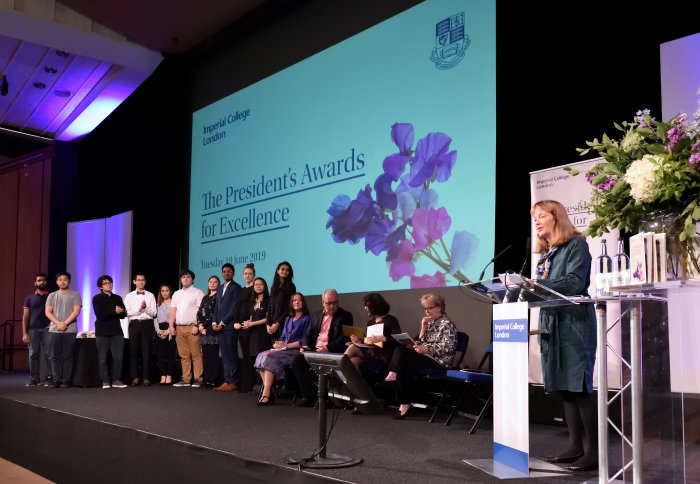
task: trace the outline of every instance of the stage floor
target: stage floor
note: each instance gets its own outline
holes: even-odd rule
[[[24,374],[0,375],[0,398],[26,406],[36,407],[130,429],[139,432],[230,454],[251,462],[290,469],[295,468],[285,464],[285,456],[313,451],[318,443],[318,412],[310,408],[292,408],[290,399],[282,399],[267,407],[256,407],[256,395],[248,394],[215,392],[211,390],[157,386],[120,389],[82,388],[61,389],[24,387],[28,376]],[[388,414],[371,416],[353,415],[347,410],[338,410],[339,416],[328,443],[327,452],[362,458],[364,462],[353,467],[323,470],[303,470],[313,474],[347,482],[418,483],[428,483],[500,482],[495,478],[465,463],[463,459],[487,459],[492,457],[491,421],[484,420],[475,435],[469,435],[468,430],[471,421],[457,416],[451,426],[427,422],[428,411],[414,408],[407,420],[395,421]],[[530,455],[536,457],[550,455],[567,446],[566,428],[533,424],[530,428]],[[545,478],[508,480],[508,482],[537,482],[580,483],[596,478],[596,471]],[[0,431],[5,432],[6,421],[8,414],[0,420]],[[328,422],[332,421],[333,411],[329,411]]]

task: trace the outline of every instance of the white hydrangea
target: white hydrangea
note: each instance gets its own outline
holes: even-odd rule
[[[645,155],[642,159],[636,160],[630,165],[625,174],[624,178],[631,188],[631,195],[637,204],[647,203],[653,200],[655,191],[660,185],[662,180],[656,178],[656,171],[663,166],[663,161],[661,157],[653,155]]]

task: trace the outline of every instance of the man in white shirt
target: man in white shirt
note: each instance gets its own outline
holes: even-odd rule
[[[127,293],[124,301],[127,313],[130,360],[131,385],[136,386],[143,382],[144,386],[150,386],[150,358],[154,335],[154,328],[153,319],[158,311],[154,295],[150,292],[145,290],[146,279],[144,274],[137,272],[132,281],[137,290]],[[139,362],[141,362],[141,371],[139,371]],[[143,380],[139,376],[142,375]]]
[[[202,376],[203,368],[201,348],[199,344],[199,336],[196,318],[204,293],[193,285],[195,274],[191,271],[186,269],[181,272],[181,282],[182,288],[173,294],[170,308],[169,325],[170,334],[176,337],[176,343],[182,366],[182,380],[173,386],[179,387],[190,386],[198,388],[202,386]]]

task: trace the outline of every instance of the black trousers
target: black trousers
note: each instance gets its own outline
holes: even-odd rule
[[[298,354],[292,361],[290,366],[298,384],[302,397],[306,400],[314,400],[315,396],[313,388],[313,383],[317,377],[308,363],[303,354]]]
[[[122,379],[122,366],[124,347],[124,338],[122,334],[110,336],[96,336],[96,343],[98,358],[98,367],[100,377],[103,383],[110,383],[110,375],[112,382]],[[108,355],[111,355],[111,373],[108,366]]]
[[[445,368],[429,356],[417,353],[413,349],[403,346],[395,348],[388,370],[393,371],[397,374],[396,385],[396,395],[397,401],[401,404],[410,404],[415,399],[415,379],[421,370],[432,368],[439,369]]]
[[[163,339],[156,337],[154,343],[154,351],[156,356],[158,369],[161,376],[167,376],[168,375],[173,376],[176,368],[176,360],[177,348],[175,340],[175,337],[167,337]]]
[[[202,378],[205,383],[218,383],[219,379],[219,368],[220,364],[219,351],[219,344],[206,344],[201,346],[203,362],[203,373]]]
[[[128,327],[130,359],[130,370],[131,378],[141,378],[144,380],[150,380],[150,357],[152,350],[154,334],[154,324],[152,319],[144,319],[140,320],[131,320]]]

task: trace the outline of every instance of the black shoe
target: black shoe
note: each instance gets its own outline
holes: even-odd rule
[[[56,381],[51,384],[52,389],[53,388],[60,388],[61,386],[61,382]]]
[[[548,456],[542,459],[546,462],[558,464],[559,463],[572,463],[579,459],[583,456],[583,453],[576,453],[578,454],[570,455]]]
[[[403,414],[398,410],[392,415],[392,419],[395,420],[402,420],[406,418],[412,407],[408,407],[410,408],[404,413]]]
[[[35,380],[31,380],[24,386],[31,387],[36,387],[38,384],[39,383]]]
[[[598,461],[597,457],[588,457],[584,456],[570,465],[565,467],[567,469],[571,471],[578,472],[582,472],[596,470],[598,467]]]
[[[60,385],[60,388],[72,388],[73,385],[69,382],[65,382]]]
[[[274,397],[272,396],[261,396],[258,402],[257,401],[257,406],[265,406],[272,405],[274,401]]]
[[[313,407],[315,403],[314,399],[310,399],[302,398],[302,399],[296,402],[291,406],[295,407]]]

